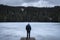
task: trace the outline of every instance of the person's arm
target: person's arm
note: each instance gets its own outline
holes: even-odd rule
[[[30,29],[31,31],[31,26]]]

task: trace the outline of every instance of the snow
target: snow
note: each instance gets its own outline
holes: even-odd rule
[[[31,22],[28,24],[30,24],[32,28],[31,33],[31,37],[35,37],[36,39],[37,40],[60,40],[60,23],[41,23],[35,22]],[[26,37],[26,29],[25,28],[28,23],[27,22],[4,22],[0,23],[0,40],[20,40],[21,37]]]

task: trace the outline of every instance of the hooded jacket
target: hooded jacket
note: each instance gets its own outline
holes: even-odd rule
[[[31,27],[29,23],[26,27],[27,32],[30,32],[31,31]]]

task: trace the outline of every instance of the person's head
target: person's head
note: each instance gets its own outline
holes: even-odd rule
[[[30,24],[27,24],[27,26],[30,26]]]

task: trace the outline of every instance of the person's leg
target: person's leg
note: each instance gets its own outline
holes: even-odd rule
[[[28,40],[28,33],[27,31],[27,36],[26,40]]]
[[[29,39],[30,37],[30,31],[29,33]]]
[[[27,39],[28,37],[28,31],[27,33]]]

